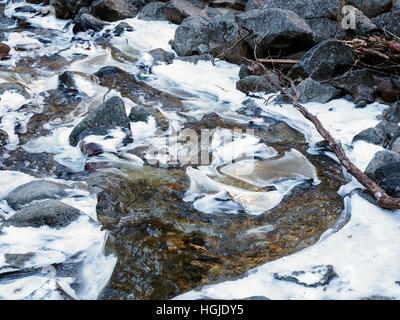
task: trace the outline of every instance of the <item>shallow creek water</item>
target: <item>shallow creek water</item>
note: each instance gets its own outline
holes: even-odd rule
[[[0,234],[0,298],[35,299],[169,299],[199,286],[240,276],[252,268],[301,250],[315,243],[323,233],[335,223],[343,210],[343,199],[336,193],[345,182],[340,166],[315,146],[318,139],[310,126],[296,119],[299,115],[278,106],[265,106],[262,99],[250,99],[234,88],[238,75],[238,66],[219,61],[215,66],[205,60],[195,64],[175,59],[173,63],[153,66],[148,51],[157,48],[173,51],[168,44],[177,26],[164,22],[147,22],[134,19],[125,20],[136,30],[114,36],[112,30],[118,23],[113,23],[99,34],[80,33],[73,36],[69,22],[32,14],[18,14],[19,20],[10,19],[15,13],[14,9],[25,2],[4,2],[0,4],[0,40],[12,47],[10,60],[0,61],[0,84],[11,83],[19,87],[0,93],[0,128],[8,133],[8,143],[1,151],[0,200],[17,187],[35,179],[45,179],[69,185],[68,196],[61,200],[83,211],[87,216],[60,230],[45,228],[25,228],[23,235],[14,227],[4,228]],[[168,130],[159,130],[154,116],[145,121],[131,122],[133,142],[122,144],[124,136],[119,129],[111,130],[107,136],[88,136],[85,141],[101,144],[106,153],[88,159],[78,148],[69,144],[68,137],[74,127],[94,108],[112,95],[123,97],[128,115],[132,108],[142,105],[157,107],[169,124]],[[203,128],[216,129],[208,152],[212,155],[210,163],[205,165],[170,165],[172,155],[186,154],[190,146],[181,142],[164,147],[165,138],[185,128],[197,130]],[[369,126],[381,107],[375,106],[355,120],[353,131]],[[72,90],[60,90],[57,77],[65,71],[73,71],[76,88]],[[313,109],[322,111],[334,122],[342,109],[352,107],[349,102],[339,101],[337,109],[315,105]],[[224,143],[223,134],[235,129],[255,129],[254,133],[235,136],[231,143]],[[0,219],[7,219],[15,213],[4,201],[0,201]],[[260,115],[247,115],[238,110],[249,104],[262,109]],[[248,172],[249,159],[242,157],[243,153],[256,159],[253,170]],[[219,113],[220,119],[200,120],[212,112]],[[16,265],[10,257],[20,257],[23,262]],[[352,135],[342,130],[347,139]],[[157,160],[157,165],[151,165],[151,160]],[[108,65],[116,68],[104,70]]]

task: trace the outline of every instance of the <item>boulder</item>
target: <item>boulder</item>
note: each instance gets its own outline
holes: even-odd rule
[[[91,157],[102,154],[104,151],[102,146],[96,143],[92,143],[94,142],[90,143],[81,143],[80,148],[81,152],[89,157]]]
[[[399,123],[400,121],[400,102],[396,102],[387,109],[384,111],[382,115],[384,120],[396,123]]]
[[[352,5],[357,8],[361,10],[366,16],[370,18],[375,17],[390,10],[391,9],[393,0],[345,0],[345,4],[350,5]]]
[[[400,36],[400,26],[399,22],[400,18],[400,10],[397,10],[397,11],[385,13],[375,18],[371,19],[372,23],[376,25],[379,29],[384,30],[386,30],[396,35],[396,36]]]
[[[166,3],[155,1],[157,2],[152,2],[143,7],[139,14],[138,18],[141,20],[150,21],[166,21],[168,20],[164,10]]]
[[[208,44],[209,40],[210,29],[210,25],[208,21],[201,17],[193,16],[185,19],[182,23],[177,29],[174,37],[173,48],[179,56],[183,56],[198,55],[206,53],[209,53],[210,49]]]
[[[375,91],[373,88],[366,86],[362,85],[358,85],[352,95],[354,103],[356,104],[356,107],[362,108],[374,102],[375,100]]]
[[[209,45],[211,53],[215,58],[222,53],[225,52],[223,58],[229,62],[239,64],[241,63],[241,57],[251,58],[252,54],[252,51],[246,42],[243,41],[239,42],[239,41],[243,34],[243,30],[241,30],[239,25],[236,21],[236,16],[235,12],[230,12],[225,15],[214,17],[210,24]],[[233,49],[229,50],[227,49],[234,47]],[[238,46],[234,45],[238,43]]]
[[[180,24],[188,17],[192,16],[196,16],[207,17],[207,10],[206,6],[203,1],[195,0],[170,0],[164,8],[164,12],[167,19],[171,22],[176,24]]]
[[[169,125],[169,121],[168,120],[161,112],[161,111],[154,107],[148,106],[137,106],[132,108],[130,113],[129,115],[129,119],[134,122],[143,121],[143,122],[147,122],[149,117],[153,116],[155,120],[157,125],[163,130],[167,130]]]
[[[241,25],[255,32],[251,37],[244,39],[253,49],[257,46],[256,54],[260,58],[271,55],[270,49],[299,51],[311,48],[315,43],[315,39],[314,34],[309,25],[300,17],[292,11],[274,8],[270,9],[256,9],[245,12],[237,16],[237,22]]]
[[[310,77],[316,81],[328,80],[335,76],[342,74],[351,68],[354,62],[352,54],[351,48],[344,44],[334,40],[328,40],[319,44],[307,52],[299,62],[291,68],[288,74],[291,78],[299,78],[297,77],[305,78]]]
[[[89,7],[93,0],[49,0],[49,4],[54,7],[56,16],[59,18],[68,19],[73,19],[80,10],[85,7]]]
[[[376,169],[374,173],[369,175],[368,176],[387,192],[387,194],[393,197],[398,198],[400,197],[400,161],[396,161],[398,162],[394,162],[387,164],[383,165]]]
[[[95,16],[103,20],[108,21],[115,21],[135,17],[138,13],[141,8],[150,1],[144,0],[95,0],[91,5],[91,13]]]
[[[126,22],[120,22],[113,30],[113,32],[115,36],[119,36],[125,32],[125,31],[130,32],[135,31],[135,29],[130,25]]]
[[[63,228],[79,218],[80,216],[84,215],[81,211],[58,200],[46,200],[46,201],[35,203],[25,207],[18,211],[1,225],[0,229],[11,226],[22,228],[27,227],[39,228],[43,226],[58,229]]]
[[[247,94],[253,92],[271,93],[276,92],[276,89],[271,85],[267,79],[263,76],[250,75],[238,81],[237,80],[236,87],[237,89]]]
[[[55,199],[64,197],[68,194],[65,191],[66,186],[59,184],[51,182],[40,180],[35,180],[20,186],[15,189],[9,193],[5,199],[9,206],[15,210],[19,210],[25,205],[37,200],[50,199]]]
[[[376,89],[376,94],[381,98],[387,102],[392,103],[396,101],[398,99],[399,95],[399,83],[397,83],[394,79],[390,78],[385,78],[380,81]]]
[[[4,60],[8,58],[9,57],[9,53],[11,49],[8,45],[1,43],[0,44],[0,60]]]
[[[326,103],[334,99],[338,98],[341,94],[341,90],[337,89],[329,84],[323,84],[316,81],[310,78],[307,78],[300,83],[297,88],[301,94],[299,101],[300,103],[317,102],[322,103]],[[285,96],[280,95],[275,102],[279,104],[284,103],[290,103],[290,100]],[[291,88],[289,93],[294,94],[294,92]]]
[[[118,97],[112,97],[97,107],[76,126],[69,136],[69,141],[72,146],[76,146],[80,140],[89,135],[106,135],[108,131],[119,126],[129,137],[131,133],[130,123],[125,110],[125,105],[122,99]]]
[[[371,88],[377,85],[379,79],[378,74],[365,69],[363,70],[349,71],[344,74],[334,78],[327,82],[328,83],[337,88],[342,90],[351,95],[356,91],[358,86],[366,86]]]
[[[390,142],[393,136],[398,128],[397,124],[389,121],[383,120],[376,127],[370,128],[364,130],[358,134],[353,138],[353,142],[359,140],[363,140],[373,144],[384,146],[386,147]]]
[[[108,25],[108,23],[107,23],[102,20],[95,17],[90,14],[86,13],[83,13],[85,14],[80,15],[78,19],[74,19],[75,24],[73,28],[73,33],[84,32],[90,30],[97,32],[101,31],[102,29]]]

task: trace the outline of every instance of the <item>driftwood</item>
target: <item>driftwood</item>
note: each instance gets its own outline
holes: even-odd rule
[[[295,64],[299,62],[299,60],[289,59],[282,59],[274,58],[276,59],[270,58],[272,59],[265,59],[261,58],[256,60],[261,63],[272,64]]]
[[[290,83],[295,95],[290,94],[288,90],[274,80],[270,73],[261,63],[244,58],[242,60],[245,65],[250,69],[253,74],[263,75],[281,94],[289,98],[294,108],[298,110],[306,119],[313,123],[319,133],[329,144],[329,146],[345,169],[365,187],[377,201],[377,205],[383,208],[390,209],[400,209],[400,198],[392,198],[380,187],[371,179],[362,172],[347,156],[340,142],[335,140],[333,136],[325,128],[319,119],[298,102],[301,94],[294,84],[293,80],[287,79]]]

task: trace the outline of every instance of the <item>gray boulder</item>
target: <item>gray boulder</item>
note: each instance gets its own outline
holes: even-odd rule
[[[193,16],[185,19],[182,23],[177,29],[174,37],[173,48],[179,56],[202,55],[200,54],[209,53],[210,49],[208,44],[209,40],[210,29],[210,25],[208,21],[201,17]]]
[[[292,67],[288,74],[292,78],[299,78],[297,77],[305,78],[310,77],[315,80],[319,81],[331,79],[333,77],[342,74],[349,69],[354,62],[352,54],[351,48],[344,44],[334,40],[328,40],[321,43],[308,51],[298,63]]]
[[[164,8],[164,12],[168,20],[169,21],[176,24],[180,24],[187,18],[191,16],[196,16],[207,17],[207,10],[206,5],[202,2],[198,0],[170,0]]]
[[[267,79],[263,76],[251,75],[237,81],[236,86],[237,89],[247,94],[252,92],[273,93],[277,91],[277,89],[271,85]],[[273,74],[274,80],[279,83],[279,77],[275,74]]]
[[[390,142],[393,136],[398,129],[398,125],[395,123],[383,120],[376,127],[370,128],[364,130],[358,134],[353,138],[353,142],[359,140],[363,140],[373,144],[384,146],[386,147]]]
[[[367,106],[369,104],[373,103],[375,100],[375,91],[373,88],[366,86],[362,85],[358,85],[352,95],[354,103],[356,104],[356,107],[362,108]]]
[[[370,162],[364,172],[367,176],[371,176],[374,175],[375,171],[381,167],[385,165],[393,163],[400,162],[400,154],[397,154],[399,153],[388,150],[384,150],[377,152],[374,157]]]
[[[307,78],[300,83],[297,88],[301,94],[299,101],[300,103],[317,102],[322,103],[326,103],[334,99],[338,98],[341,94],[341,90],[337,89],[329,84],[323,84],[316,81],[310,78]],[[280,95],[275,102],[279,104],[282,103],[290,103],[289,99],[285,96]],[[294,90],[290,89],[290,93],[294,95]]]
[[[395,162],[390,162],[378,167],[373,173],[367,175],[373,180],[391,196],[396,198],[400,197],[400,160]]]
[[[141,8],[149,2],[148,0],[95,0],[91,5],[91,13],[95,16],[103,20],[108,21],[115,21],[128,18],[135,17],[138,13]]]
[[[297,51],[312,47],[315,43],[315,39],[314,34],[309,25],[295,13],[287,10],[273,8],[271,9],[258,9],[247,11],[237,16],[237,22],[241,25],[253,31],[253,35],[245,40],[253,49],[257,46],[257,56],[261,58],[270,55],[269,49],[284,49],[293,48]]]
[[[344,74],[334,78],[327,82],[337,88],[342,90],[351,95],[356,91],[359,86],[373,87],[377,85],[379,78],[377,74],[368,70],[358,70],[354,71],[349,71]]]
[[[400,10],[396,10],[398,11],[390,12],[386,13],[376,17],[376,18],[371,19],[372,23],[373,23],[379,28],[382,30],[386,30],[396,35],[396,36],[400,36]]]
[[[25,205],[37,200],[50,199],[55,199],[64,197],[68,194],[65,191],[66,186],[51,182],[40,180],[36,180],[20,186],[13,190],[5,199],[9,206],[15,210],[19,210]]]
[[[1,225],[0,229],[11,226],[18,227],[33,227],[38,228],[43,226],[47,226],[51,228],[59,229],[65,227],[77,219],[84,214],[80,210],[56,200],[46,200],[46,201],[35,203],[25,207],[18,211]]]
[[[345,3],[353,6],[361,10],[367,17],[371,18],[386,12],[390,10],[391,9],[393,0],[346,0]]]
[[[72,146],[76,146],[80,140],[89,135],[106,135],[110,129],[119,127],[129,136],[131,135],[129,118],[127,116],[124,103],[122,99],[118,97],[112,97],[97,107],[76,126],[69,136],[69,141]]]
[[[168,20],[164,10],[166,3],[155,1],[157,2],[152,2],[143,7],[139,14],[138,18],[141,20],[150,21],[166,21]]]
[[[399,123],[400,121],[400,102],[397,102],[392,105],[387,109],[383,112],[383,118],[384,120],[396,123]]]
[[[129,117],[130,120],[136,122],[141,121],[146,122],[150,116],[154,117],[157,125],[163,130],[164,130],[168,129],[169,123],[168,119],[161,113],[161,111],[156,108],[149,106],[138,106],[132,108]]]
[[[90,14],[86,13],[80,15],[78,19],[74,19],[75,24],[73,28],[73,31],[75,34],[79,32],[84,32],[90,30],[92,30],[98,32],[108,25],[108,23],[107,23],[102,20],[95,17]]]

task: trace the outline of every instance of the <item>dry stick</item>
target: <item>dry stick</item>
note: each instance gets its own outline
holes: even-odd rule
[[[301,94],[295,86],[292,80],[290,80],[291,86],[297,96],[293,96],[270,76],[270,72],[260,63],[244,58],[241,59],[253,73],[265,76],[267,80],[285,96],[291,100],[293,106],[308,120],[313,123],[316,129],[323,138],[328,142],[330,147],[340,162],[350,174],[358,180],[373,196],[377,201],[377,205],[383,208],[390,209],[400,209],[400,198],[393,198],[386,194],[386,192],[360,170],[347,156],[340,142],[336,141],[333,137],[324,127],[320,120],[316,116],[312,114],[303,106],[298,101]]]

